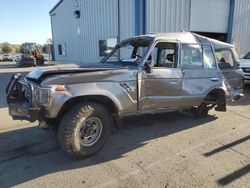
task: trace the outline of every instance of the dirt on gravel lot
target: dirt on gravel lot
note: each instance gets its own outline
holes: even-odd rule
[[[197,119],[178,113],[172,113],[153,115],[147,115],[123,120],[123,130],[115,130],[103,150],[94,156],[81,160],[72,159],[62,152],[57,143],[57,132],[37,129],[37,122],[31,124],[27,122],[13,121],[8,114],[4,91],[11,74],[18,72],[24,74],[35,68],[27,68],[19,69],[14,66],[0,63],[0,177],[0,187],[8,187],[12,186],[23,187],[147,187],[249,187],[250,181],[250,86],[245,86],[245,97],[236,102],[229,102],[227,112],[223,113],[211,111],[209,117],[202,119]]]

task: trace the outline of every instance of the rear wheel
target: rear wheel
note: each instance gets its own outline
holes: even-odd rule
[[[63,118],[59,127],[58,136],[59,143],[64,151],[72,156],[81,157],[87,157],[94,154],[100,150],[104,145],[107,140],[108,136],[109,136],[112,125],[112,119],[110,114],[105,107],[97,103],[91,102],[93,103],[83,103],[76,106],[66,113]]]
[[[204,118],[208,116],[209,109],[206,104],[203,103],[197,107],[194,112],[195,112],[196,117],[200,118]]]

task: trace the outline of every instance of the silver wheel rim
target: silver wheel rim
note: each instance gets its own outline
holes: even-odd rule
[[[100,119],[96,117],[91,117],[82,123],[82,124],[79,130],[79,134],[80,140],[81,145],[89,147],[90,146],[94,145],[99,139],[101,135],[103,128],[102,124]]]

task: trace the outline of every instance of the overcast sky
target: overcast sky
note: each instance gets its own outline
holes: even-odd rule
[[[13,44],[20,44],[24,42],[35,42],[40,44],[44,44],[48,38],[51,38],[51,28],[49,12],[52,8],[59,0],[0,0],[0,43],[5,42],[9,42]]]

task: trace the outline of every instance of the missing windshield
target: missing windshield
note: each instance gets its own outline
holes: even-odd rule
[[[151,43],[151,38],[149,37],[138,37],[130,39],[122,42],[116,46],[114,50],[109,53],[101,62],[104,63],[110,63],[114,64],[117,63],[125,65],[138,65],[140,62]],[[113,56],[115,55],[113,54],[119,54],[117,55]]]

